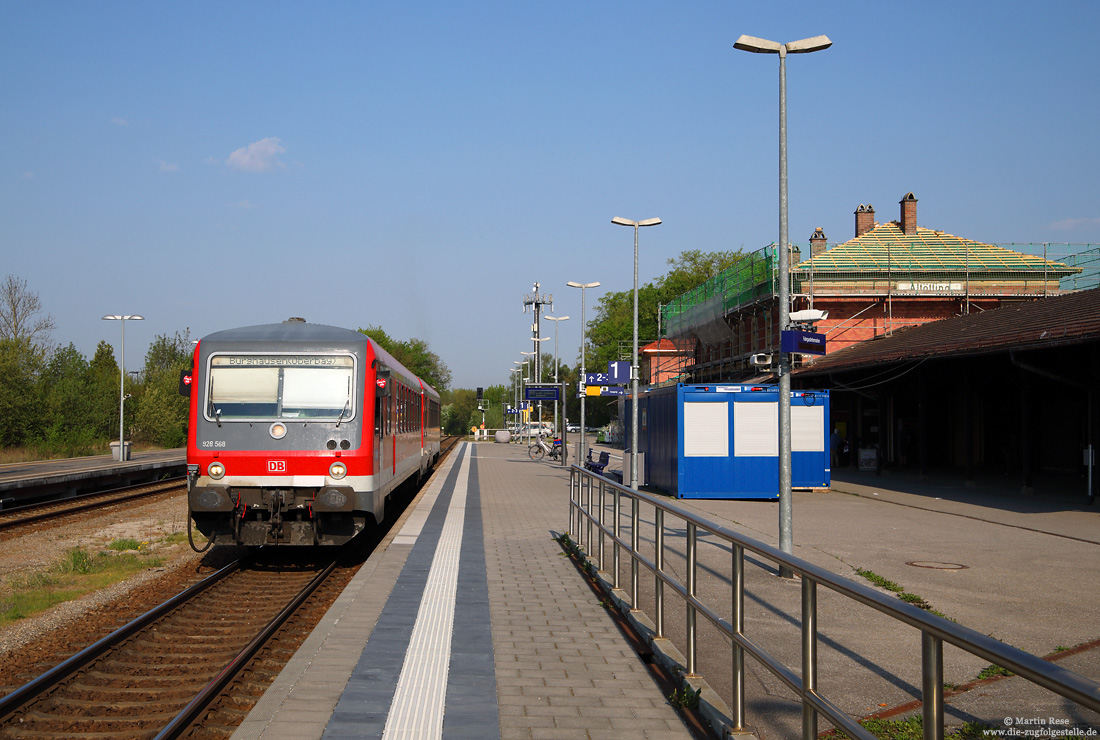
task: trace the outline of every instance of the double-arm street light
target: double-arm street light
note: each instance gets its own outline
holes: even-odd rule
[[[785,58],[788,53],[808,53],[826,49],[833,43],[823,35],[784,44],[743,34],[734,45],[736,49],[757,53],[773,53],[779,55],[779,233],[779,290],[777,324],[781,332],[788,329],[790,302],[788,223],[786,92]],[[791,461],[790,357],[780,350],[779,355],[779,488],[780,550],[786,553],[793,553],[792,521]],[[779,574],[789,578],[794,574],[784,567]]]
[[[581,387],[585,387],[586,365],[585,361],[586,339],[585,306],[585,289],[599,287],[601,282],[583,283],[568,281],[567,286],[581,289],[581,325],[582,329],[581,338]],[[582,465],[586,459],[586,432],[585,403],[587,395],[586,390],[581,393],[580,404],[580,431],[579,459]]]
[[[101,320],[120,320],[122,329],[121,334],[121,340],[119,357],[120,367],[120,422],[119,441],[118,460],[123,461],[127,459],[125,454],[124,439],[124,416],[123,418],[125,396],[124,383],[126,375],[124,361],[125,331],[125,320],[144,320],[144,317],[140,315],[104,315]]]
[[[554,344],[554,379],[555,385],[559,383],[558,343],[558,322],[571,318],[567,315],[558,317],[546,316],[542,317],[554,322],[555,329]],[[563,429],[559,425],[558,401],[554,401],[554,421],[555,429],[560,437]]]
[[[612,223],[619,225],[634,227],[633,316],[632,365],[631,370],[632,389],[631,440],[631,488],[638,491],[638,463],[639,449],[638,410],[639,402],[638,387],[639,375],[638,342],[638,231],[640,227],[654,226],[662,223],[661,218],[653,218],[636,221],[614,216]]]

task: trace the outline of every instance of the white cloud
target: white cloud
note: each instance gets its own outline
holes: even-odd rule
[[[1052,229],[1062,231],[1071,231],[1086,227],[1100,226],[1100,218],[1072,218],[1053,222],[1050,226]]]
[[[286,151],[277,137],[268,137],[232,152],[226,161],[226,164],[236,169],[249,172],[265,172],[277,167],[284,167],[283,163],[278,160],[278,155]]]
[[[162,172],[173,172],[178,171],[179,167],[177,163],[170,163],[159,158],[155,158],[154,161]]]
[[[120,117],[114,117],[110,119],[112,123],[116,125],[121,127],[125,127],[129,125],[128,121]]]

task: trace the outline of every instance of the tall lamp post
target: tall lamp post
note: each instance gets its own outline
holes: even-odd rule
[[[571,318],[567,315],[558,317],[544,316],[543,318],[554,322],[555,329],[554,346],[554,381],[556,385],[559,381],[558,344],[558,322]],[[555,428],[560,437],[562,430],[559,421],[558,402],[554,401],[554,420]]]
[[[773,53],[779,55],[779,235],[779,287],[777,323],[780,331],[788,329],[790,304],[788,225],[786,92],[785,58],[788,53],[808,53],[826,49],[833,43],[823,35],[783,44],[742,34],[734,45],[736,49],[757,53]],[[792,518],[791,467],[790,361],[789,354],[780,351],[779,356],[779,485],[779,510],[780,548],[782,552],[793,553]],[[780,568],[780,577],[793,578],[793,572],[786,568]]]
[[[582,329],[581,340],[581,384],[584,385],[586,369],[585,357],[586,343],[585,302],[585,289],[599,287],[601,282],[583,283],[568,281],[567,286],[581,289],[582,300],[581,305],[581,325]],[[583,466],[586,456],[586,431],[585,404],[587,393],[581,393],[580,404],[581,413],[580,422],[580,435],[579,458]]]
[[[539,381],[535,377],[535,360],[524,360],[524,372],[528,374],[524,379],[520,397],[521,403],[530,403],[526,398],[526,386],[533,378],[535,383]],[[530,443],[531,431],[531,420],[532,416],[530,405],[527,409],[525,428],[527,432],[528,444]],[[533,356],[537,358],[539,352],[521,352],[522,355],[529,357]],[[528,369],[528,363],[530,363],[530,369]]]
[[[638,231],[640,227],[654,226],[662,223],[661,218],[653,218],[636,221],[614,216],[611,223],[619,225],[634,227],[634,268],[633,291],[633,325],[631,378],[632,382],[631,445],[631,481],[630,485],[633,490],[638,490],[638,472],[639,438],[638,420],[639,392],[638,386],[639,376],[638,345]]]
[[[120,423],[118,460],[122,461],[126,460],[124,441],[124,418],[123,414],[125,397],[124,382],[126,374],[124,360],[125,334],[125,320],[144,320],[144,317],[140,315],[104,315],[101,320],[120,320],[122,329],[121,334],[120,355],[119,359],[120,363]]]

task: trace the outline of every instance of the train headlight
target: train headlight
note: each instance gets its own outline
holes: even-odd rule
[[[330,466],[329,473],[330,477],[337,479],[343,479],[347,473],[346,465],[341,462],[335,462]]]
[[[280,422],[275,422],[269,426],[269,433],[272,438],[277,439],[281,439],[287,435],[287,429],[286,425]]]
[[[225,469],[223,464],[219,462],[214,462],[209,465],[208,470],[208,475],[214,479],[221,479],[225,473]]]

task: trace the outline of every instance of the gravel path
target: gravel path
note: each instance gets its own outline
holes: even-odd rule
[[[165,558],[162,566],[148,569],[110,587],[53,607],[40,615],[0,627],[0,658],[53,631],[74,624],[90,611],[122,598],[136,587],[181,569],[194,570],[202,556],[192,551],[184,538],[181,543],[169,544],[163,539],[186,531],[187,515],[185,494],[181,493],[154,497],[147,503],[131,503],[115,506],[100,514],[86,512],[59,525],[51,524],[38,527],[32,532],[7,537],[0,541],[0,604],[12,594],[12,582],[51,570],[74,548],[82,548],[93,554],[105,550],[113,540],[131,538],[143,543],[143,555]]]

